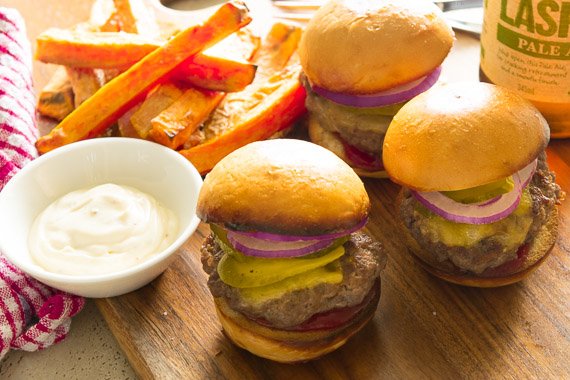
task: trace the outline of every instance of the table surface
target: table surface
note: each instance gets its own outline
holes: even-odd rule
[[[386,180],[366,181],[373,205],[368,231],[386,246],[391,259],[383,275],[382,299],[376,317],[361,333],[340,350],[312,364],[300,366],[283,366],[258,359],[228,343],[217,324],[199,261],[198,247],[208,227],[202,225],[184,248],[176,262],[160,277],[147,287],[122,297],[98,300],[97,304],[107,322],[107,327],[92,302],[75,321],[68,341],[38,354],[12,353],[0,366],[0,374],[15,378],[26,378],[36,373],[42,376],[76,371],[84,377],[129,378],[134,376],[133,371],[142,377],[169,377],[183,374],[206,378],[244,376],[262,378],[272,376],[283,378],[292,376],[345,378],[350,375],[365,378],[387,375],[415,375],[425,377],[461,377],[482,378],[490,375],[532,377],[560,377],[570,372],[570,306],[569,239],[563,235],[551,256],[530,278],[516,285],[497,289],[471,289],[451,285],[431,277],[414,264],[403,241],[397,234],[392,204],[397,188]],[[67,27],[87,18],[90,1],[54,0],[42,2],[42,14],[37,13],[37,0],[0,0],[0,6],[15,6],[21,10],[27,22],[30,39],[49,26]],[[455,45],[444,65],[442,80],[477,80],[479,41],[468,34],[458,33]],[[552,166],[559,172],[560,184],[567,192],[570,188],[570,141],[553,141],[550,145]],[[50,68],[35,62],[36,87],[40,87],[49,76]],[[568,231],[570,209],[566,200],[561,206],[561,230]],[[55,363],[60,372],[51,372]]]

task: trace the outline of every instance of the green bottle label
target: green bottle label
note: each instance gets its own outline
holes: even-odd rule
[[[485,16],[481,40],[481,67],[490,80],[499,85],[513,89],[528,99],[546,102],[561,103],[570,103],[570,1],[550,0],[501,0],[501,1],[485,1]]]
[[[570,60],[570,42],[554,42],[546,41],[526,36],[507,28],[500,24],[497,24],[497,40],[506,46],[507,46],[526,55],[539,58],[559,60]]]

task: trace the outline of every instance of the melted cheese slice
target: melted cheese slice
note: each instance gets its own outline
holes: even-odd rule
[[[457,246],[468,247],[473,245],[488,237],[493,236],[502,243],[502,247],[515,247],[521,245],[525,239],[532,223],[532,200],[527,189],[525,189],[522,194],[520,203],[513,213],[507,217],[499,221],[493,223],[480,225],[471,224],[457,223],[447,220],[435,214],[429,213],[427,222],[429,231],[428,234],[432,240],[440,241],[448,246]]]
[[[253,304],[260,304],[270,300],[279,298],[285,294],[293,291],[311,288],[323,283],[334,284],[340,283],[343,279],[343,275],[339,260],[336,260],[325,266],[321,267],[290,277],[278,282],[266,286],[244,289],[240,289],[240,293],[244,299]]]

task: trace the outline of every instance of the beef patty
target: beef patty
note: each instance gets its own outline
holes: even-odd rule
[[[253,319],[259,318],[265,320],[275,327],[285,329],[301,324],[315,314],[331,310],[360,304],[371,289],[385,265],[386,257],[380,243],[374,241],[367,235],[361,232],[357,232],[350,235],[350,239],[344,244],[345,254],[339,259],[343,274],[343,281],[337,284],[323,283],[313,287],[289,292],[276,299],[271,299],[265,302],[253,304],[241,296],[239,289],[225,284],[220,278],[217,271],[217,266],[224,253],[212,234],[204,241],[201,250],[204,271],[209,274],[208,285],[213,297],[223,297],[232,309],[240,312]]]
[[[391,116],[380,114],[377,108],[362,108],[350,107],[337,104],[314,93],[309,86],[306,86],[307,90],[306,107],[317,120],[322,128],[330,132],[336,132],[349,144],[365,152],[375,156],[381,157],[382,146],[385,134],[393,117]]]
[[[493,268],[516,258],[518,248],[525,243],[531,241],[545,222],[561,196],[561,189],[555,182],[555,174],[549,170],[546,161],[546,156],[543,152],[538,158],[538,164],[534,175],[527,188],[532,201],[532,211],[527,215],[510,215],[502,221],[497,222],[497,234],[486,237],[467,247],[461,246],[447,246],[430,227],[430,214],[411,194],[409,190],[404,190],[400,210],[404,223],[421,246],[427,251],[432,253],[439,262],[449,260],[461,269],[478,274],[489,268]],[[522,240],[511,246],[505,246],[505,240],[500,235],[509,233],[508,228],[501,228],[505,226],[531,225]]]

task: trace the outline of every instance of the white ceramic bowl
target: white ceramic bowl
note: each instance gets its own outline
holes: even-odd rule
[[[71,144],[54,150],[34,160],[17,173],[0,193],[0,250],[12,263],[31,276],[42,282],[55,288],[86,297],[107,297],[120,295],[142,287],[163,272],[175,257],[177,251],[196,229],[199,223],[195,210],[198,196],[202,183],[202,178],[192,164],[176,152],[157,144],[143,140],[124,138],[99,138]],[[179,226],[176,239],[168,248],[142,263],[123,271],[103,275],[75,276],[52,273],[45,270],[33,262],[28,249],[28,237],[31,226],[37,215],[56,199],[72,191],[109,182],[133,187],[149,194],[175,213],[178,218]]]

